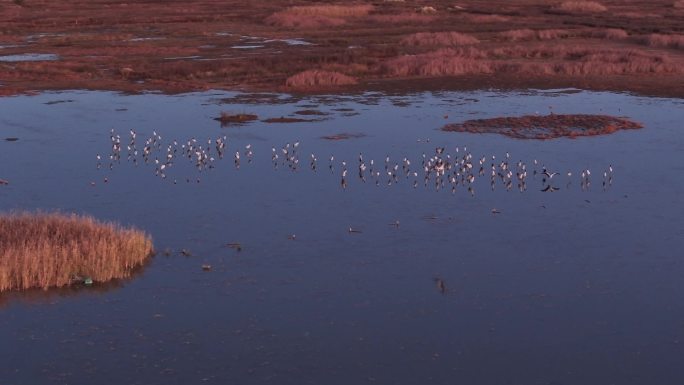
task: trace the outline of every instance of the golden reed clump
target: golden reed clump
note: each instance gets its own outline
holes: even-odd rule
[[[457,32],[450,31],[448,32],[421,32],[412,34],[405,37],[401,40],[401,44],[412,46],[453,46],[470,45],[479,43],[478,39],[470,35]]]
[[[0,215],[0,291],[39,288],[59,287],[71,284],[78,277],[91,277],[96,283],[130,276],[132,270],[141,265],[153,252],[152,239],[145,233],[136,229],[122,227],[113,223],[100,222],[91,217],[73,214],[20,212]]]
[[[592,1],[588,1],[580,0],[578,1],[565,1],[558,5],[555,9],[559,11],[571,13],[592,13],[603,12],[607,11],[607,7],[598,2]]]
[[[327,87],[351,85],[357,84],[356,78],[334,71],[316,70],[307,70],[302,72],[301,72],[287,78],[285,84],[287,87],[296,88],[319,87]]]

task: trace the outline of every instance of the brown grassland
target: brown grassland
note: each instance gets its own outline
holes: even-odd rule
[[[142,265],[153,252],[152,239],[144,232],[110,223],[99,222],[91,217],[72,214],[23,212],[0,215],[0,291],[40,288],[44,289],[69,285],[86,277],[91,277],[94,282],[102,282],[130,276],[134,269]]]
[[[684,96],[684,3],[680,0],[610,0],[586,1],[540,0],[463,0],[458,2],[418,0],[392,1],[375,0],[337,1],[281,0],[244,2],[235,0],[160,1],[132,0],[124,3],[111,0],[26,0],[0,2],[0,95],[51,89],[97,89],[133,92],[152,90],[179,92],[212,89],[313,92],[335,90],[448,87],[452,89],[576,87],[603,90],[624,90],[663,96]],[[58,61],[2,61],[2,55],[41,53],[58,55]]]
[[[559,11],[567,12],[586,13],[603,12],[608,10],[608,8],[602,4],[598,2],[594,1],[564,1],[557,6],[553,8]]]

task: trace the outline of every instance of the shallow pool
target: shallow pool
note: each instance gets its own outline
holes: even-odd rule
[[[0,178],[10,183],[0,187],[0,210],[68,210],[139,227],[152,235],[159,254],[131,280],[80,288],[0,295],[0,383],[141,384],[235,383],[244,384],[454,384],[608,384],[675,383],[684,376],[680,361],[684,353],[683,248],[684,101],[621,94],[557,90],[514,92],[448,92],[399,95],[377,93],[299,98],[287,95],[210,92],[170,96],[157,94],[127,95],[105,92],[63,92],[0,98]],[[553,113],[625,115],[646,127],[606,136],[542,141],[439,131],[443,124],[477,118]],[[475,170],[484,156],[484,174],[455,186],[423,177],[423,162],[442,148],[454,160],[471,153]],[[489,168],[524,163],[529,173],[524,191],[497,176],[492,188]],[[214,160],[199,168],[195,157],[182,157],[182,146],[193,140],[211,149]],[[214,119],[222,112],[258,114],[260,121],[223,127]],[[359,156],[381,176],[359,178]],[[312,122],[266,123],[261,120],[283,117],[304,118]],[[122,143],[121,159],[109,159],[116,134]],[[216,137],[228,141],[222,160],[214,149]],[[175,150],[172,165],[160,172],[170,147]],[[591,185],[583,187],[580,173],[591,169]],[[542,167],[561,174],[548,181],[541,176]],[[140,155],[155,133],[147,164]],[[326,140],[321,137],[349,133],[349,140]],[[613,166],[611,183],[605,187],[603,173]],[[130,129],[137,135],[130,153]],[[240,242],[241,251],[226,245]],[[550,182],[556,191],[543,191]]]

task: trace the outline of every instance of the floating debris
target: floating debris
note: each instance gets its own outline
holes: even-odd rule
[[[339,134],[329,135],[321,137],[322,139],[331,140],[344,140],[356,138],[361,138],[366,136],[365,134],[359,133],[341,133]]]
[[[88,286],[90,286],[94,283],[93,278],[89,276],[75,275],[71,277],[71,282],[73,283],[80,284]]]
[[[444,295],[447,292],[447,288],[445,282],[441,278],[437,277],[433,279],[435,280],[434,281],[436,286],[439,292]]]
[[[208,264],[203,264],[201,267],[203,271],[210,271],[212,268],[212,266]]]
[[[66,100],[56,100],[50,101],[43,103],[46,105],[52,105],[64,103],[70,103],[75,101],[73,100],[70,99]]]
[[[303,110],[295,111],[295,114],[299,115],[318,116],[325,116],[330,114],[318,110],[306,109],[308,110]]]
[[[320,119],[303,119],[299,118],[285,117],[282,116],[278,118],[270,118],[263,120],[263,122],[268,123],[290,123],[311,122],[317,122],[322,120]]]

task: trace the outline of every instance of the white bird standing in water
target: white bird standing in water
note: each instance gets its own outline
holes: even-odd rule
[[[437,190],[446,189],[450,183],[452,193],[457,193],[459,183],[474,197],[476,185],[476,176],[483,176],[488,173],[486,162],[491,157],[491,177],[487,180],[493,190],[499,181],[506,190],[510,190],[515,181],[521,192],[526,191],[526,164],[521,159],[516,163],[510,162],[511,154],[506,151],[502,161],[495,162],[496,156],[490,154],[475,158],[465,147],[455,149],[462,154],[454,157],[446,151],[446,147],[435,147],[435,153],[431,158],[422,153],[422,164],[420,168],[424,169],[425,186],[434,185]],[[165,178],[165,173],[178,169],[175,164],[185,158],[191,161],[199,171],[213,169],[222,158],[227,140],[226,136],[205,140],[190,139],[180,145],[175,140],[171,144],[163,143],[159,134],[155,131],[152,136],[144,141],[144,147],[140,150],[146,163],[154,164],[155,175]],[[390,162],[392,154],[387,154],[385,158],[385,169],[387,186],[401,183],[398,176],[405,176],[409,185],[417,189],[419,168],[411,169],[411,159],[405,156],[399,157],[400,162]],[[293,171],[297,169],[299,158],[297,150],[302,145],[298,142],[288,143],[280,149],[273,145],[271,159],[274,164],[274,169],[287,164]],[[380,186],[381,172],[377,170],[371,156],[358,152],[358,170],[360,179],[365,182],[367,178],[375,179],[376,186]],[[558,191],[557,187],[547,185],[551,179],[561,173],[549,171],[542,162],[534,159],[534,174],[540,174],[544,179],[544,190],[550,192]],[[119,162],[122,145],[120,137],[112,130],[110,138],[112,147],[110,168]],[[575,175],[581,175],[582,190],[589,190],[591,172],[587,167],[576,173],[566,171],[568,187],[575,182],[570,179]],[[236,168],[240,169],[240,161],[246,158],[251,161],[253,154],[251,144],[246,144],[244,150],[236,151],[234,158]],[[135,130],[130,130],[131,140],[127,147],[129,159],[136,163],[137,150],[133,139],[136,135]],[[603,174],[603,183],[604,189],[611,185],[614,170],[612,164],[598,174]],[[346,162],[341,161],[341,186],[346,189],[348,172]],[[312,171],[316,171],[318,158],[311,152],[309,165]],[[329,169],[334,173],[335,155],[329,157]],[[98,153],[96,157],[98,169],[105,158]],[[479,171],[472,170],[479,163]],[[279,156],[282,149],[283,157]],[[190,182],[191,177],[185,179]],[[174,182],[178,179],[171,178]]]

